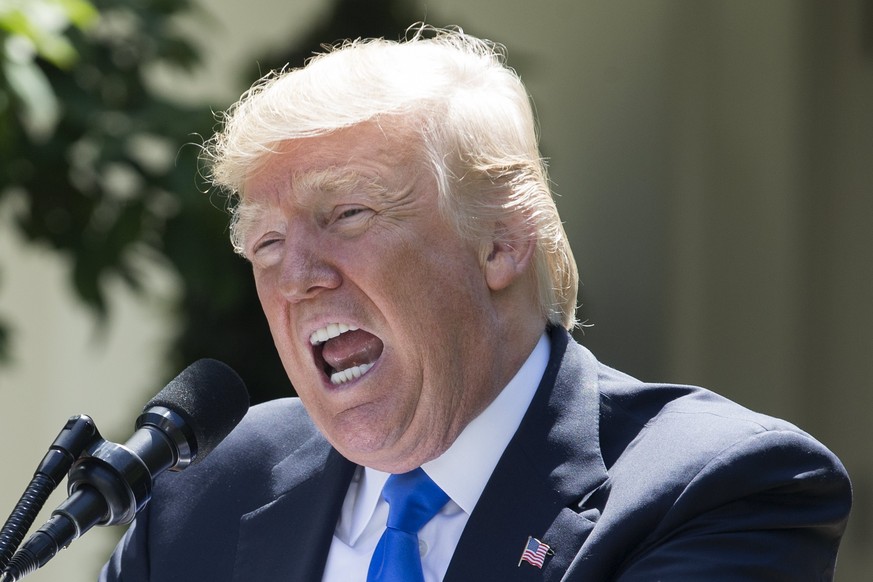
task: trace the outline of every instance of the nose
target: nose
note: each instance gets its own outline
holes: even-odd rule
[[[331,244],[305,232],[286,237],[279,283],[281,292],[288,302],[297,302],[314,297],[324,291],[338,288],[342,280],[340,273],[330,256]]]

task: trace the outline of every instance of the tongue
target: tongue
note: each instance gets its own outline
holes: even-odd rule
[[[381,354],[383,349],[383,343],[379,338],[363,330],[355,330],[344,333],[324,343],[322,354],[324,361],[332,368],[337,371],[345,370],[354,366],[375,362]]]

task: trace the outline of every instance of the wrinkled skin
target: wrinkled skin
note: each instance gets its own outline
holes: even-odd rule
[[[257,208],[243,223],[246,256],[251,260],[259,296],[284,367],[312,418],[334,447],[353,462],[392,472],[408,471],[444,453],[464,427],[496,397],[530,352],[545,324],[530,306],[529,279],[522,276],[528,268],[531,250],[523,245],[503,245],[498,239],[463,241],[438,210],[435,179],[418,158],[412,133],[367,123],[322,136],[287,142],[250,175],[244,186],[244,203]],[[333,384],[321,353],[328,348],[311,345],[310,335],[330,324],[345,324],[363,331],[334,344],[333,353],[357,352],[374,361],[362,376],[340,384]],[[505,232],[504,225],[495,225],[495,232]]]

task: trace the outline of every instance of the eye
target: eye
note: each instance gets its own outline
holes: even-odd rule
[[[348,208],[340,209],[335,219],[338,221],[347,219],[352,218],[364,212],[366,208],[360,207],[352,207]]]
[[[352,229],[356,230],[367,225],[367,218],[373,214],[372,209],[365,205],[353,204],[355,205],[341,205],[334,207],[325,224],[332,225],[345,231]]]
[[[250,250],[250,256],[254,257],[265,254],[271,247],[277,247],[283,240],[281,236],[275,233],[266,235],[255,241]]]

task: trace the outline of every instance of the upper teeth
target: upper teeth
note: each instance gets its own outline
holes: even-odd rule
[[[310,335],[310,342],[313,346],[322,344],[330,339],[337,337],[343,333],[359,329],[355,326],[339,323],[332,323],[323,328],[317,330]]]

